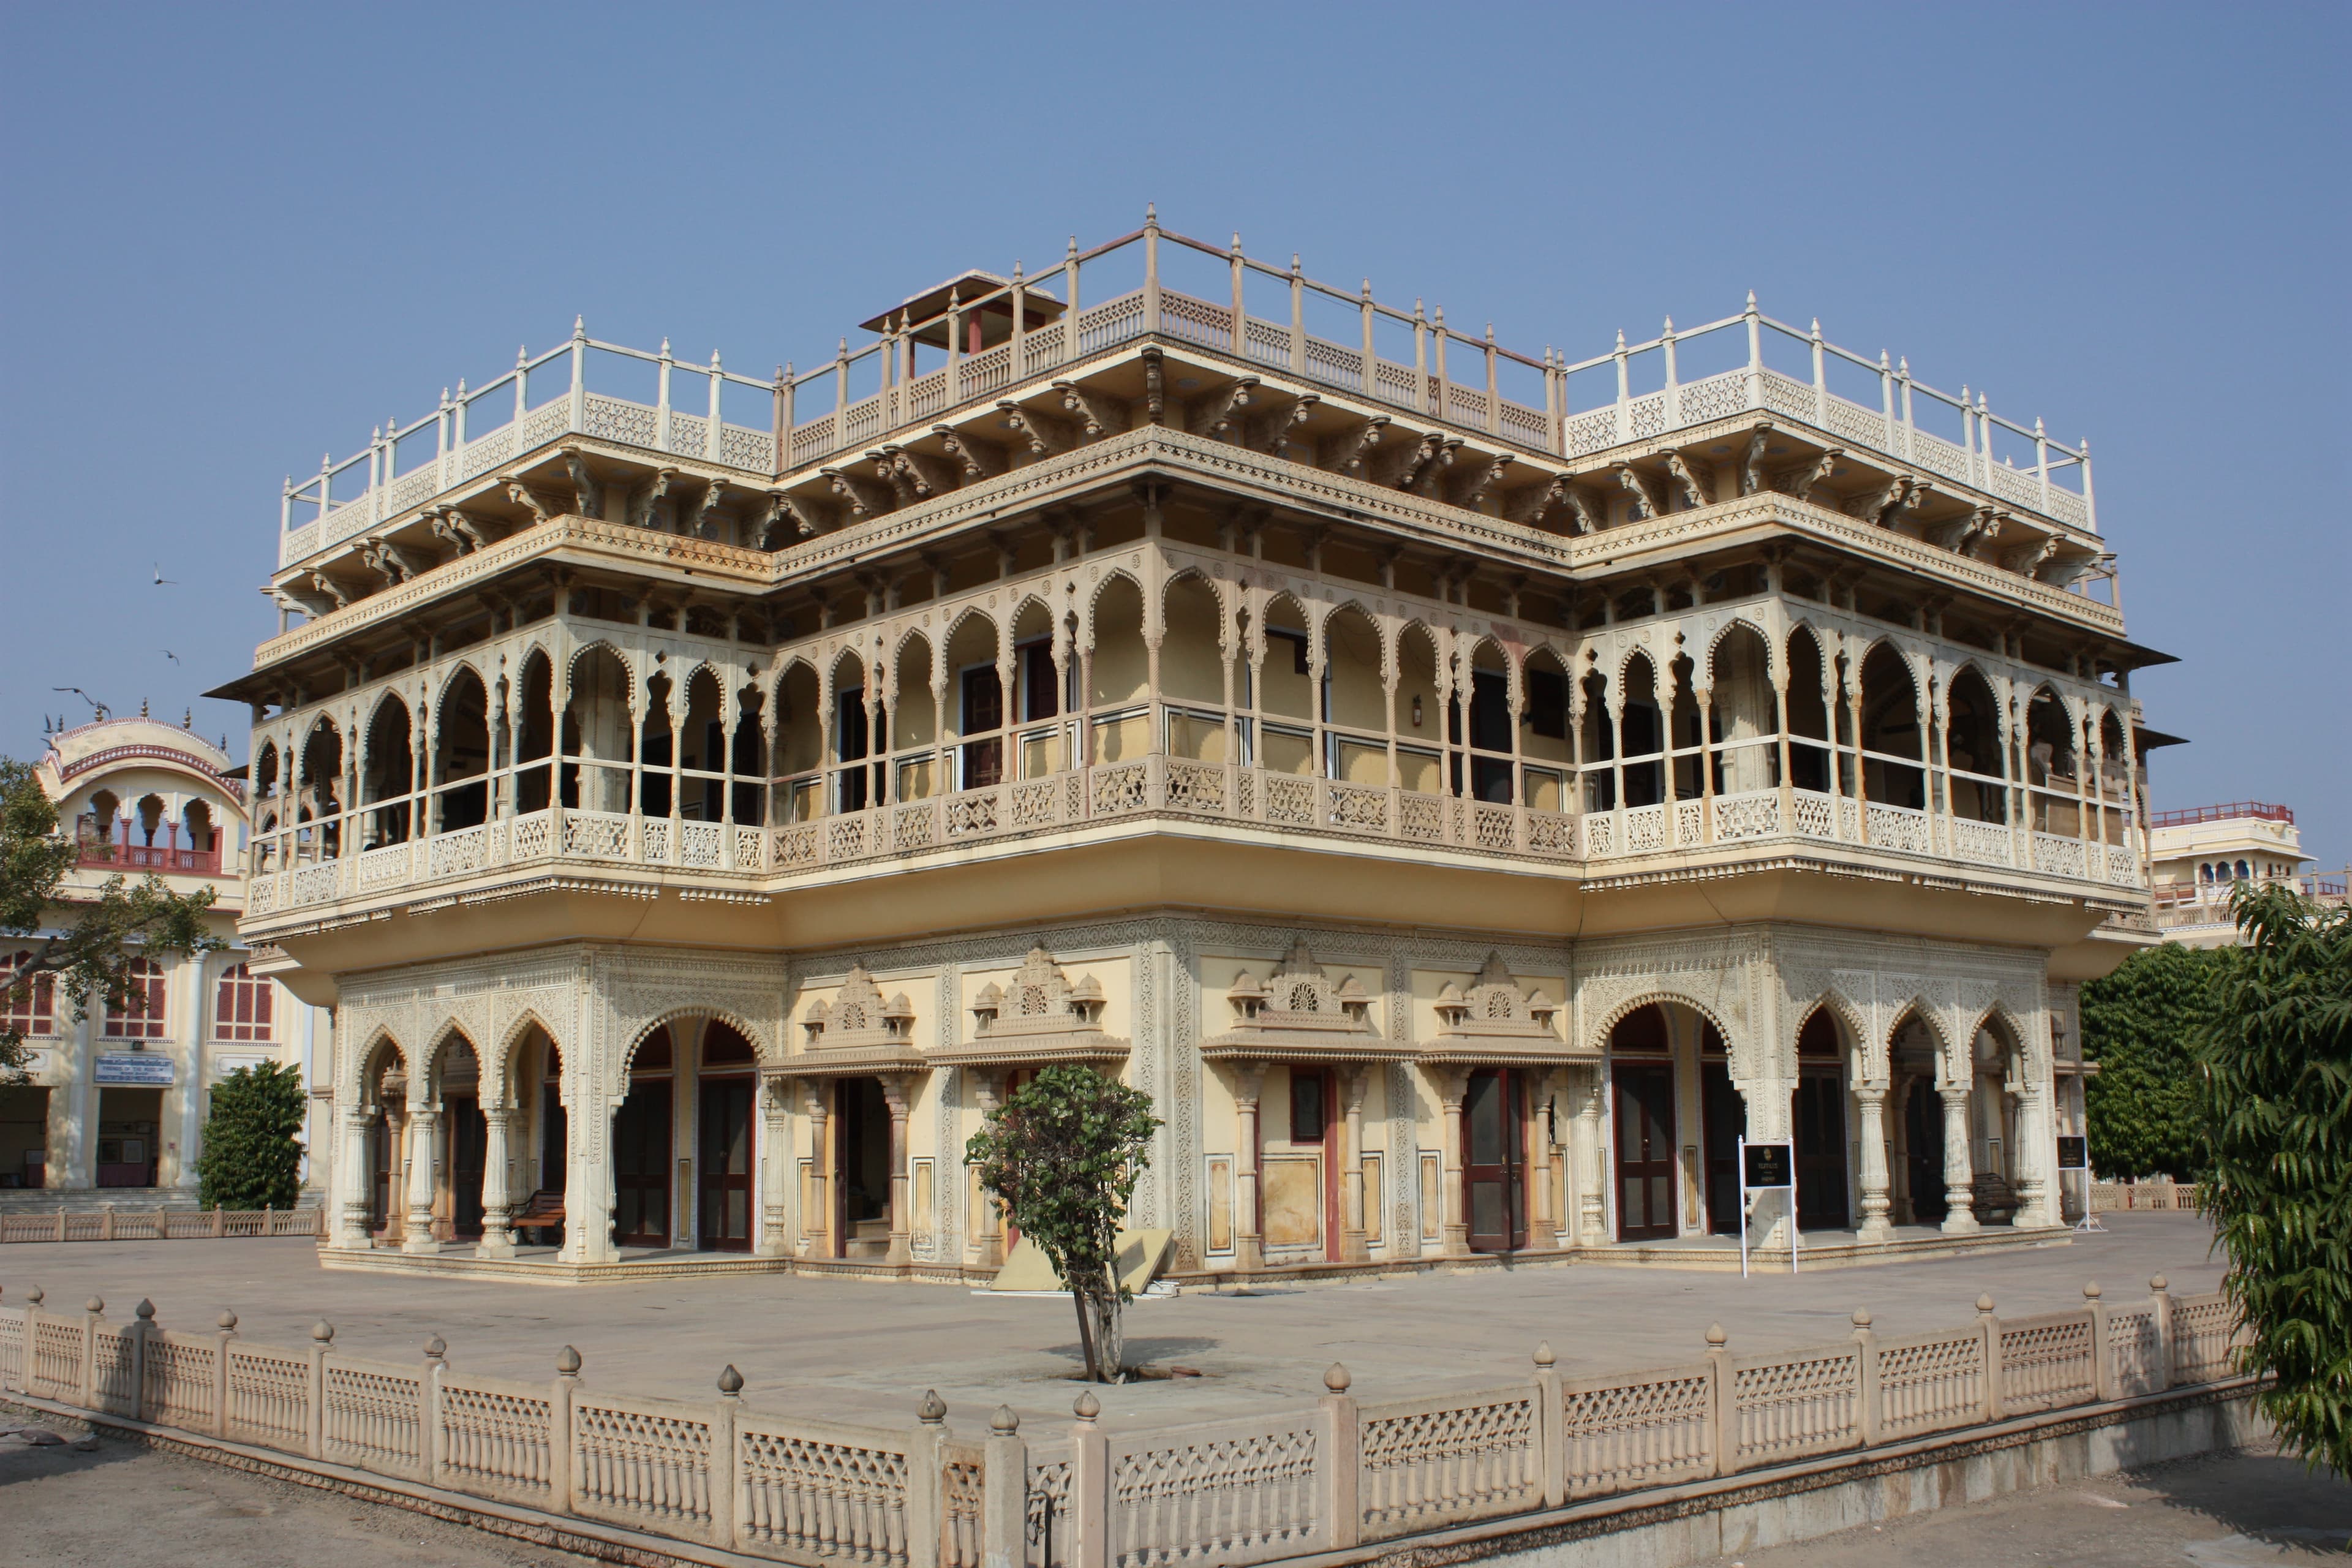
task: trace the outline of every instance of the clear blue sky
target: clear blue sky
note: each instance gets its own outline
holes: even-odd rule
[[[1767,310],[1868,353],[1888,348],[1935,385],[1986,388],[1996,410],[2093,442],[2103,529],[2121,557],[2131,635],[2183,660],[2137,682],[2153,724],[2193,740],[2154,759],[2158,806],[2254,796],[2294,805],[2323,866],[2352,858],[2347,473],[2350,6],[986,6],[66,5],[16,2],[0,18],[0,611],[9,630],[0,749],[32,753],[44,712],[86,715],[73,684],[129,712],[143,700],[244,749],[245,713],[194,695],[245,668],[275,614],[256,589],[272,565],[280,477],[361,449],[377,422],[421,416],[461,375],[478,383],[586,319],[594,334],[758,373],[820,359],[856,321],[961,268],[1049,263],[1072,232],[1089,244],[1134,227],[1150,198],[1171,227],[1305,262],[1310,274],[1444,305],[1451,321],[1577,355],[1734,310],[1751,287]]]

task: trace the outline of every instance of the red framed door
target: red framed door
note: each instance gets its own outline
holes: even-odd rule
[[[698,1114],[698,1247],[703,1250],[747,1252],[751,1249],[753,1163],[752,1109],[755,1081],[749,1078],[706,1078],[700,1083]]]
[[[1666,1239],[1676,1234],[1674,1078],[1670,1064],[1619,1062],[1613,1066],[1619,1198],[1618,1234],[1620,1240]]]
[[[636,1081],[614,1121],[614,1226],[616,1243],[624,1247],[663,1247],[669,1246],[670,1216],[671,1083],[665,1079]]]
[[[1465,1210],[1468,1224],[1468,1245],[1474,1252],[1498,1252],[1520,1249],[1528,1244],[1525,1075],[1509,1068],[1484,1068],[1470,1074],[1464,1102],[1464,1153]]]

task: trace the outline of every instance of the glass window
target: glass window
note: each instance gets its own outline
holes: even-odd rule
[[[225,1041],[267,1041],[273,1038],[274,983],[267,977],[253,976],[245,963],[237,963],[224,973],[216,992],[215,1038]]]
[[[161,1039],[166,1033],[166,983],[161,966],[150,958],[134,959],[128,967],[125,1006],[108,1005],[105,1019],[105,1037],[117,1039]]]
[[[23,952],[0,959],[0,1028],[14,1030],[26,1036],[46,1036],[54,1032],[54,975],[45,972],[20,981],[19,975],[32,964],[31,952]]]

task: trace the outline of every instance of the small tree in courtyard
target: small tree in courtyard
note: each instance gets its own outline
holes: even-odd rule
[[[2343,1475],[2352,1474],[2352,909],[2321,909],[2285,887],[2238,890],[2232,906],[2246,945],[2225,978],[2218,1020],[2203,1043],[2200,1105],[2210,1155],[2200,1195],[2231,1261],[2225,1286],[2252,1335],[2243,1363],[2273,1379],[2255,1397],[2287,1450]]]
[[[2198,1100],[2196,1045],[2215,1021],[2226,975],[2241,956],[2231,948],[2203,950],[2163,942],[2132,954],[2111,974],[2084,984],[2080,996],[2084,1054],[2099,1067],[2084,1086],[2091,1163],[2105,1178],[2141,1178],[2160,1173],[2194,1181],[2205,1158]]]
[[[199,1202],[205,1207],[243,1210],[293,1209],[299,1197],[301,1147],[296,1137],[303,1123],[305,1097],[299,1068],[266,1063],[231,1072],[213,1090],[197,1166],[200,1181]]]
[[[1161,1122],[1150,1113],[1150,1097],[1079,1065],[1049,1068],[989,1113],[986,1126],[968,1142],[966,1159],[978,1167],[981,1185],[1003,1203],[1009,1221],[1047,1258],[1073,1297],[1089,1380],[1111,1382],[1124,1373],[1121,1310],[1132,1294],[1118,1276],[1117,1233],[1148,1157],[1146,1145]]]
[[[152,874],[130,886],[120,875],[108,879],[94,894],[60,908],[60,885],[84,852],[72,836],[60,831],[56,810],[31,765],[0,756],[0,1002],[14,1006],[59,981],[79,1015],[95,995],[110,1007],[131,1012],[144,1007],[147,991],[134,982],[137,959],[163,951],[209,952],[224,944],[206,931],[204,914],[215,900],[210,888],[190,896],[172,892]],[[23,1080],[27,1054],[22,1029],[0,1024],[0,1084]],[[26,963],[16,964],[8,938],[33,938]]]

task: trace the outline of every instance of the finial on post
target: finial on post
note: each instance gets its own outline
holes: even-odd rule
[[[919,1420],[927,1426],[938,1426],[942,1422],[947,1412],[947,1406],[935,1389],[928,1389],[918,1405],[917,1413]]]
[[[1988,1293],[1981,1293],[1976,1302],[1976,1310],[1980,1316],[1992,1314],[1995,1307],[1994,1299]]]
[[[1351,1384],[1351,1376],[1343,1363],[1335,1363],[1324,1373],[1323,1381],[1327,1390],[1335,1394],[1345,1393]]]
[[[730,1363],[723,1369],[716,1383],[722,1397],[731,1400],[739,1398],[745,1381],[735,1366]]]
[[[2100,1300],[2103,1294],[2102,1287],[2095,1281],[2088,1281],[2084,1285],[2083,1293],[2086,1301],[2095,1302]]]
[[[321,1320],[314,1322],[310,1334],[315,1342],[324,1345],[331,1342],[335,1331],[331,1325],[325,1321]]]
[[[1536,1365],[1542,1368],[1549,1368],[1555,1366],[1557,1363],[1556,1355],[1548,1340],[1539,1342],[1534,1352],[1533,1360]]]
[[[566,1344],[560,1349],[555,1360],[555,1364],[559,1374],[566,1378],[577,1377],[583,1364],[583,1359],[579,1352],[572,1345]]]
[[[1000,1436],[1010,1436],[1017,1433],[1019,1426],[1019,1416],[1009,1405],[1000,1405],[992,1414],[991,1421],[991,1431]]]
[[[1705,1339],[1711,1350],[1721,1350],[1727,1342],[1727,1335],[1720,1323],[1711,1323],[1706,1331]]]
[[[1073,1413],[1080,1423],[1092,1425],[1100,1411],[1099,1402],[1090,1388],[1082,1392],[1074,1403]]]

